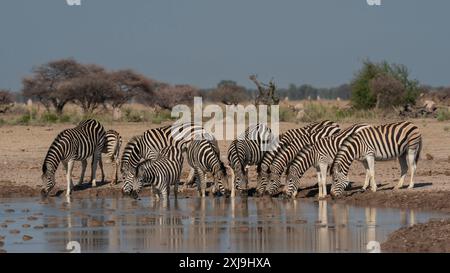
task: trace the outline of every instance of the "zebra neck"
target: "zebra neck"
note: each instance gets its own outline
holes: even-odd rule
[[[45,173],[47,173],[51,174],[55,173],[59,165],[62,160],[63,154],[62,156],[61,152],[52,146],[49,150],[44,160],[43,166],[44,164],[45,168]]]

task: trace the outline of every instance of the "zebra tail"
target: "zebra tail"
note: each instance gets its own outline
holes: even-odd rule
[[[416,154],[415,159],[416,165],[420,157],[420,155],[422,148],[423,143],[422,142],[422,138],[420,138],[418,149],[417,153]]]

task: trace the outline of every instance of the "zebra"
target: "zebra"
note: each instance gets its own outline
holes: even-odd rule
[[[270,128],[266,124],[258,123],[260,124],[251,125],[230,144],[228,151],[227,156],[232,172],[233,179],[232,183],[234,183],[236,189],[242,192],[246,192],[248,188],[248,166],[257,165],[257,172],[260,173],[260,165],[265,152],[271,144],[273,140],[273,136]]]
[[[345,140],[338,152],[332,166],[332,173],[333,181],[331,189],[331,193],[333,197],[338,197],[342,195],[349,182],[347,175],[351,164],[355,159],[361,161],[365,160],[366,176],[362,190],[366,190],[370,182],[372,191],[376,192],[377,186],[375,180],[374,160],[390,160],[398,157],[401,169],[401,176],[398,183],[394,189],[399,189],[403,186],[404,180],[408,171],[408,162],[410,170],[411,177],[408,189],[414,188],[414,175],[422,146],[422,137],[417,126],[408,121],[398,122],[365,128],[354,135]]]
[[[348,137],[364,128],[371,126],[365,123],[364,123],[358,123],[360,124],[355,124],[345,129],[334,135],[320,139],[313,145],[305,148],[297,155],[290,165],[287,174],[287,189],[286,194],[288,197],[295,198],[300,182],[300,180],[304,173],[312,166],[316,167],[319,190],[318,197],[321,198],[326,197],[327,193],[326,184],[326,178],[328,167],[332,164],[340,146]]]
[[[185,123],[181,124],[175,124],[148,130],[142,135],[132,137],[125,147],[121,158],[120,169],[123,182],[122,191],[125,194],[130,194],[132,190],[133,180],[136,167],[142,160],[149,159],[156,159],[163,148],[170,146],[174,146],[181,151],[185,151],[187,147],[187,144],[195,138],[200,138],[207,133],[202,126],[192,123]]]
[[[225,188],[223,183],[227,178],[227,168],[221,160],[220,157],[220,152],[217,141],[215,138],[211,139],[194,140],[188,145],[187,152],[187,157],[189,164],[194,170],[197,183],[197,188],[201,197],[205,197],[206,179],[206,173],[212,173],[214,178],[214,186],[211,194],[215,194],[217,189],[221,194],[225,194]]]
[[[261,162],[261,170],[258,176],[257,183],[256,191],[258,195],[263,195],[267,185],[270,175],[270,166],[276,154],[279,153],[281,148],[293,142],[294,140],[299,138],[303,135],[310,134],[323,127],[332,126],[337,126],[337,124],[329,120],[325,120],[320,122],[311,123],[301,128],[292,129],[287,131],[280,136],[278,141],[273,142],[275,145],[265,153]]]
[[[113,164],[114,172],[114,177],[112,181],[112,184],[116,184],[118,183],[119,159],[120,148],[122,144],[122,138],[118,132],[114,130],[111,129],[106,132],[106,144],[102,152],[106,154],[109,162]]]
[[[44,160],[42,167],[42,174],[41,178],[43,182],[43,186],[41,193],[45,198],[55,185],[55,173],[61,161],[66,171],[67,187],[66,196],[70,195],[74,186],[72,180],[72,172],[75,161],[82,161],[82,171],[78,185],[82,183],[87,165],[87,157],[93,156],[92,163],[91,183],[94,188],[96,185],[96,170],[98,162],[102,172],[102,182],[105,176],[101,159],[101,154],[104,148],[106,140],[106,132],[103,126],[97,121],[93,119],[88,119],[80,122],[76,127],[70,129],[66,129],[59,133],[49,148]]]
[[[162,149],[156,159],[147,159],[137,165],[134,176],[134,186],[131,194],[134,198],[138,198],[138,194],[144,185],[151,185],[157,201],[158,199],[159,201],[161,194],[164,201],[167,201],[170,189],[170,185],[174,184],[174,196],[177,197],[178,185],[183,163],[183,154],[176,146],[169,146]]]
[[[304,148],[308,146],[312,145],[316,142],[321,139],[335,134],[340,131],[339,125],[335,124],[328,126],[317,129],[316,131],[310,134],[303,134],[298,137],[294,139],[286,145],[281,147],[279,151],[273,160],[271,165],[269,169],[270,175],[268,186],[266,188],[267,193],[270,195],[276,195],[279,191],[281,184],[281,177],[283,173],[288,167],[298,153]]]

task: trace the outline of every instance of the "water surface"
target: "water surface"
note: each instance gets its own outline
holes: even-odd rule
[[[431,218],[443,216],[439,213],[419,212],[412,210],[388,209],[368,207],[357,207],[324,201],[314,202],[299,199],[295,201],[266,198],[203,198],[193,198],[171,199],[169,205],[165,207],[149,198],[143,198],[137,201],[127,198],[73,199],[68,204],[65,198],[51,198],[43,202],[38,198],[0,199],[0,223],[8,226],[0,228],[0,236],[5,237],[3,249],[9,252],[67,252],[66,246],[69,241],[79,241],[82,252],[367,252],[366,247],[368,241],[384,241],[388,234],[401,227],[408,226],[418,222],[424,222]],[[24,240],[23,235],[32,236],[31,240]]]

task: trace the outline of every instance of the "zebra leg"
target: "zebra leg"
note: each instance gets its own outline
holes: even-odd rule
[[[327,169],[328,165],[323,163],[318,166],[320,166],[321,174],[321,182],[320,182],[322,186],[322,190],[321,197],[324,198],[327,196],[326,181],[327,173]]]
[[[162,189],[160,190],[162,197],[163,202],[166,202],[168,199],[168,197],[170,189],[170,184],[168,183],[166,183],[162,185]]]
[[[81,163],[81,169],[82,167],[80,179],[77,185],[81,185],[83,183],[86,169],[87,165],[87,160],[82,160]]]
[[[369,185],[370,177],[370,171],[369,166],[366,160],[362,161],[362,163],[366,171],[366,174],[364,184],[362,188],[363,191],[365,191]]]
[[[207,179],[207,175],[206,173],[202,173],[204,174],[200,177],[203,177],[203,180],[201,182],[201,195],[202,197],[206,197],[206,189]]]
[[[192,168],[191,166],[188,177],[185,184],[185,188],[187,188],[187,186],[195,183],[195,180],[196,172],[195,168]]]
[[[416,149],[412,150],[411,148],[408,152],[409,166],[411,174],[410,182],[408,188],[408,189],[412,189],[414,186],[414,176],[416,169],[417,165],[416,158],[416,153],[419,151]]]
[[[114,173],[114,177],[112,183],[112,184],[116,185],[114,184],[118,184],[118,167],[119,163],[116,161],[114,162],[113,163]]]
[[[178,190],[179,180],[177,179],[174,183],[174,187],[173,192],[174,190],[174,196],[176,200],[177,198]]]
[[[316,171],[318,183],[318,198],[319,198],[323,197],[321,196],[322,192],[321,187],[322,187],[321,182],[321,173],[319,168],[317,168]]]
[[[375,179],[375,165],[374,167],[375,160],[373,156],[368,156],[367,159],[367,163],[369,167],[370,174],[371,186],[371,190],[374,192],[376,192],[377,188],[377,185]]]
[[[104,183],[105,179],[105,174],[103,166],[101,154],[100,153],[98,164],[99,162],[100,171],[101,169],[102,178],[101,183]]]
[[[70,196],[73,186],[73,185],[71,177],[74,164],[74,162],[73,160],[69,160],[67,163],[67,174],[66,172],[67,185],[66,196]]]
[[[91,179],[92,187],[96,187],[96,171],[98,160],[99,155],[96,153],[95,152],[92,158],[91,173]]]
[[[394,188],[396,190],[402,188],[408,169],[407,158],[406,159],[407,154],[405,153],[398,158],[400,164],[401,170],[401,176],[398,183]]]

